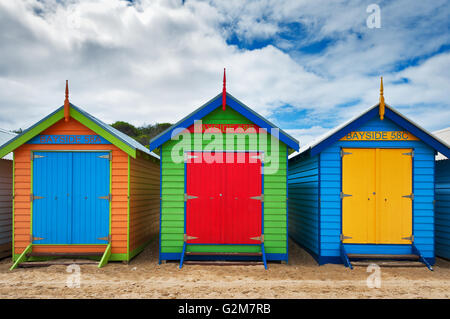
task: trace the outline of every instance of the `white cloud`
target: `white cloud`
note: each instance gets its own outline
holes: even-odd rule
[[[271,117],[282,106],[289,104],[295,109],[306,109],[313,118],[293,121],[289,128],[302,143],[377,102],[379,75],[385,75],[386,101],[429,129],[437,129],[447,126],[450,118],[447,98],[450,76],[446,71],[450,65],[448,52],[428,58],[429,54],[450,41],[448,33],[439,31],[450,11],[445,1],[436,1],[431,4],[402,0],[382,6],[382,29],[370,30],[365,27],[367,1],[287,1],[280,5],[279,1],[192,1],[142,0],[131,4],[127,1],[111,0],[86,1],[23,0],[19,1],[0,1],[0,29],[9,31],[0,33],[0,127],[11,129],[29,126],[62,104],[64,96],[64,80],[69,79],[72,102],[105,121],[125,120],[137,125],[158,122],[175,122],[220,92],[223,66],[227,68],[228,91],[261,114]],[[274,39],[274,43],[258,49],[241,49],[226,42],[232,32],[245,43],[266,39]],[[332,39],[333,43],[320,54],[303,54],[298,48],[323,39]],[[289,40],[280,38],[279,34],[290,23],[302,24],[301,34]],[[396,72],[395,65],[401,61],[420,57],[419,65]],[[356,100],[356,104],[345,108],[336,106]],[[396,84],[401,78],[409,78],[409,83]],[[324,125],[316,126],[321,119]],[[430,111],[430,106],[440,114]]]

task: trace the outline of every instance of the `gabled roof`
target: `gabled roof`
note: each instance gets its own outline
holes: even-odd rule
[[[349,133],[359,128],[373,118],[379,115],[379,104],[378,104],[371,107],[359,115],[336,127],[300,149],[299,153],[291,157],[292,158],[299,156],[315,156],[334,143],[338,141]],[[449,145],[444,141],[432,134],[401,114],[390,106],[385,103],[385,112],[384,116],[392,121],[399,126],[408,131],[418,138],[423,142],[448,157],[450,156],[450,152]]]
[[[171,139],[173,133],[177,129],[182,128],[187,128],[194,124],[194,122],[201,119],[222,105],[222,93],[219,94],[211,100],[164,131],[155,137],[150,142],[150,150],[154,150],[166,142]],[[299,148],[299,142],[294,138],[254,111],[228,93],[226,93],[226,105],[239,113],[260,127],[265,129],[269,132],[273,133],[271,129],[279,129],[279,136],[276,136],[277,138],[291,148],[297,151]]]
[[[134,158],[135,158],[138,150],[159,159],[159,156],[150,151],[145,147],[130,137],[98,119],[80,108],[70,103],[70,116],[101,136],[120,149]],[[11,152],[57,122],[64,118],[64,106],[62,106],[12,139],[0,146],[0,158],[6,154]]]
[[[17,134],[0,128],[0,145],[4,144],[5,143],[15,137]],[[5,159],[12,160],[13,158],[12,154],[8,154],[2,157]]]

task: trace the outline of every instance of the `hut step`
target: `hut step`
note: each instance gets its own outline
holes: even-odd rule
[[[351,259],[367,259],[372,260],[376,259],[397,260],[419,260],[419,256],[417,255],[410,254],[400,255],[377,254],[347,254],[348,258]]]
[[[76,257],[93,256],[97,256],[99,257],[103,256],[103,252],[86,252],[82,253],[64,252],[47,253],[41,252],[31,252],[27,254],[27,257]]]
[[[22,268],[43,267],[47,267],[55,265],[59,265],[68,266],[73,264],[80,265],[89,265],[87,264],[97,265],[98,263],[97,261],[83,260],[82,261],[78,260],[54,260],[50,261],[43,261],[27,262],[23,262],[18,265],[18,267]]]
[[[422,268],[424,266],[422,262],[416,261],[383,261],[375,260],[371,261],[369,260],[367,261],[356,261],[352,262],[353,267],[354,266],[361,266],[366,267],[372,264],[375,264],[381,267],[418,267]]]
[[[264,263],[263,262],[253,261],[185,261],[184,264],[191,265],[198,265],[219,266],[247,266],[264,265]]]
[[[186,252],[185,255],[188,256],[237,256],[256,257],[261,257],[262,255],[263,254],[259,252],[253,253],[245,253],[227,252],[223,252],[219,253],[213,252]]]

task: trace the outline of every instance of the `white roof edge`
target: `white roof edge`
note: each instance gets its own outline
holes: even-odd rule
[[[0,144],[3,145],[8,142],[17,135],[16,133],[0,128]],[[1,159],[8,160],[13,160],[13,156],[12,152],[7,154]]]
[[[442,133],[444,132],[448,132],[446,131],[450,132],[450,127],[445,128],[440,130],[438,130],[432,133],[436,134]]]
[[[389,107],[391,111],[392,111],[418,128],[427,134],[431,136],[437,140],[444,145],[448,147],[450,147],[450,146],[447,142],[443,140],[439,137],[434,134],[436,133],[432,133],[422,127],[415,122],[408,118],[407,118],[396,110],[391,107]]]

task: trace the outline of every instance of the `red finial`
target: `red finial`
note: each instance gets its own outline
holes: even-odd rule
[[[69,97],[68,80],[66,80],[65,96],[64,105],[64,117],[66,122],[68,122],[70,115],[70,108]]]
[[[222,107],[225,112],[226,104],[226,69],[224,68],[223,82],[223,86],[222,101]]]

